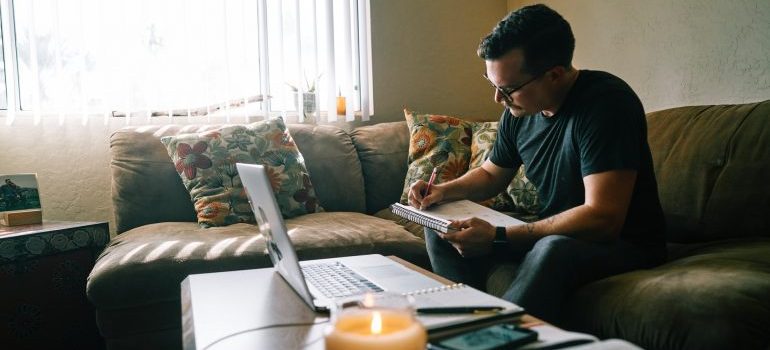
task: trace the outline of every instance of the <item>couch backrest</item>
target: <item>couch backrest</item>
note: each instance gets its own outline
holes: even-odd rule
[[[195,221],[196,217],[190,197],[174,167],[166,150],[159,140],[163,136],[206,131],[222,125],[154,125],[122,128],[111,135],[112,199],[118,234],[145,224],[172,221]],[[331,126],[316,126],[296,124],[288,126],[291,134],[304,158],[321,205],[328,211],[345,211],[364,212],[366,207],[361,166],[350,136],[344,130]]]
[[[648,136],[653,157],[661,202],[667,221],[670,242],[695,242],[749,236],[770,236],[770,100],[759,103],[732,105],[694,106],[676,108],[648,113]]]
[[[383,123],[356,128],[350,133],[359,156],[363,172],[366,195],[366,207],[368,213],[374,213],[387,207],[391,204],[399,201],[403,187],[407,169],[407,160],[409,145],[409,133],[406,121],[398,122]]]

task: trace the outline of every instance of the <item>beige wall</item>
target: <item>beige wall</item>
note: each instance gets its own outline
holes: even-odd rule
[[[506,11],[506,0],[465,1],[461,0],[371,0],[375,115],[372,122],[403,120],[403,105],[427,112],[485,116],[495,118],[500,113],[489,97],[490,90],[479,76],[483,71],[483,65],[475,55],[475,48],[479,40]],[[110,120],[106,126],[100,119],[93,120],[86,126],[82,126],[79,120],[68,120],[61,126],[56,119],[44,118],[41,125],[34,126],[29,118],[20,118],[11,126],[5,126],[5,118],[0,117],[0,173],[38,172],[41,197],[44,209],[44,218],[50,220],[112,220],[112,207],[110,198],[109,133],[123,125],[123,119]],[[165,123],[162,118],[153,123]]]
[[[507,6],[512,10],[528,4],[542,2],[556,10],[570,22],[576,39],[575,65],[580,68],[608,71],[626,80],[637,92],[648,111],[684,105],[735,103],[752,102],[770,99],[770,0],[648,0],[640,1],[573,0],[509,1]]]
[[[502,0],[467,1],[462,0],[372,0],[371,6],[374,101],[376,121],[390,121],[403,120],[403,108],[427,113],[457,115],[496,120],[502,111],[492,100],[492,90],[480,75],[484,73],[484,63],[475,53],[480,40],[507,13],[506,2]]]

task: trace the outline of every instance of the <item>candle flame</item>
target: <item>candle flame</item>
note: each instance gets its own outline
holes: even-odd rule
[[[380,312],[376,311],[374,313],[373,311],[373,316],[371,326],[371,333],[374,334],[380,334],[382,331],[382,320]]]

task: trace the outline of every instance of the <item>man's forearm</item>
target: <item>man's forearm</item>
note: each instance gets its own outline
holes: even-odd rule
[[[444,200],[449,200],[468,199],[474,201],[479,201],[488,199],[496,195],[504,188],[504,184],[500,184],[501,181],[490,174],[480,167],[469,171],[459,178],[440,185],[445,188]]]
[[[586,205],[581,205],[568,210],[545,219],[523,225],[507,227],[506,231],[510,240],[514,241],[519,240],[523,237],[532,241],[534,241],[545,236],[557,234],[595,242],[610,241],[616,239],[624,223],[613,216],[602,212]]]

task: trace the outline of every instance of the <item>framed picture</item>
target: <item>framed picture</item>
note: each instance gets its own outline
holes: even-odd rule
[[[37,209],[41,209],[40,199],[38,189],[38,184],[36,174],[13,174],[9,175],[0,175],[0,213],[14,211]]]

